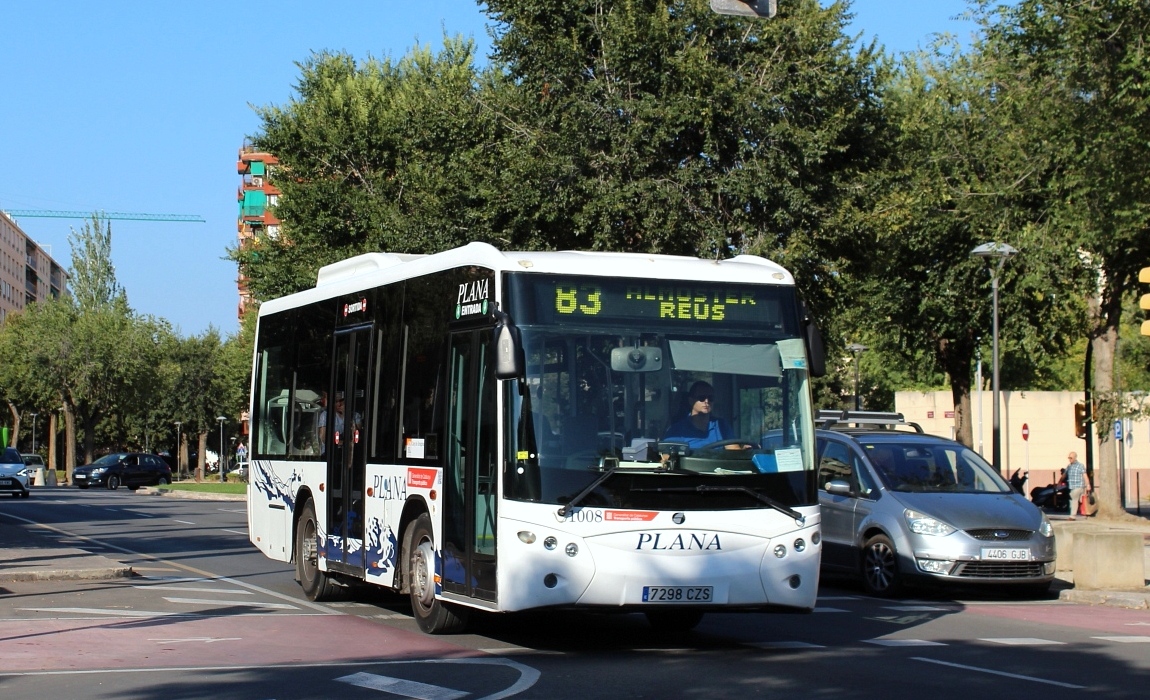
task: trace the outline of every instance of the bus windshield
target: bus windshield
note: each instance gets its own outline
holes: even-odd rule
[[[508,498],[562,505],[596,482],[607,471],[615,472],[579,501],[582,505],[660,509],[762,508],[764,496],[788,507],[814,503],[812,422],[805,348],[799,333],[793,287],[711,283],[667,288],[633,280],[512,275],[509,303],[521,332],[526,368],[525,376],[507,387],[509,454],[505,493]]]

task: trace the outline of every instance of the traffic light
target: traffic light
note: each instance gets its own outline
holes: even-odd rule
[[[1085,439],[1087,435],[1087,413],[1085,403],[1079,402],[1074,405],[1074,423],[1076,438]]]
[[[1140,271],[1138,279],[1140,283],[1146,283],[1150,284],[1150,267],[1143,267]],[[1143,294],[1140,298],[1139,307],[1144,310],[1150,310],[1150,294]],[[1141,327],[1141,335],[1150,336],[1150,320],[1143,320]]]

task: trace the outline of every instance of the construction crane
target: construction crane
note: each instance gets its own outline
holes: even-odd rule
[[[153,221],[205,223],[204,219],[198,215],[178,214],[160,214],[109,212],[99,211],[95,212],[45,210],[2,210],[12,218],[23,217],[87,219],[95,215],[105,219]]]

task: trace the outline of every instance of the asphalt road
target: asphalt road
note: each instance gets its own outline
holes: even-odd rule
[[[655,635],[641,616],[550,613],[481,617],[471,634],[435,638],[419,633],[403,599],[367,591],[322,606],[305,600],[288,566],[268,560],[248,543],[243,502],[182,500],[130,493],[60,489],[32,498],[0,502],[0,521],[43,523],[38,530],[67,543],[131,564],[137,575],[122,580],[0,583],[0,697],[165,698],[546,698],[553,700],[600,698],[875,698],[1064,697],[1143,698],[1150,686],[1150,611],[1088,606],[1050,600],[1030,601],[992,593],[918,593],[914,599],[874,600],[845,582],[825,582],[814,614],[711,614],[694,633],[673,639]]]

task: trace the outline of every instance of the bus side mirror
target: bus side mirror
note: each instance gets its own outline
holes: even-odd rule
[[[810,362],[809,373],[811,377],[821,377],[826,375],[825,347],[821,333],[804,303],[801,308],[802,323],[804,331],[804,337]]]
[[[525,370],[519,330],[505,314],[500,314],[493,332],[493,350],[496,378],[502,380],[515,379],[524,375]]]

